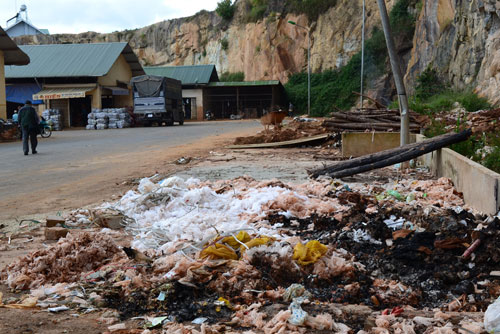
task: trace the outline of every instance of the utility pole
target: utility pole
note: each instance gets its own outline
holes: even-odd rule
[[[310,56],[310,28],[305,27],[300,25],[293,21],[289,20],[288,23],[298,27],[306,30],[307,31],[308,43],[308,53],[307,57],[308,65],[308,116],[310,116],[310,108],[311,102],[310,104],[311,98],[311,81]]]
[[[361,59],[361,90],[360,103],[360,107],[361,111],[363,109],[363,105],[364,83],[364,61],[365,41],[365,0],[363,0],[362,21],[362,38]]]
[[[390,60],[392,70],[397,90],[399,104],[400,108],[401,116],[400,143],[401,146],[409,143],[409,109],[405,86],[404,85],[403,78],[397,54],[396,52],[393,38],[386,6],[385,4],[385,0],[377,0],[379,8],[385,37]]]

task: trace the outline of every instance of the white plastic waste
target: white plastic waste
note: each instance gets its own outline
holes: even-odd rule
[[[304,325],[304,323],[308,316],[308,313],[301,308],[301,305],[304,300],[302,297],[298,297],[300,298],[295,298],[291,304],[290,303],[289,310],[291,311],[291,315],[289,319],[288,320],[289,323],[296,326],[300,326]]]
[[[484,326],[487,332],[493,334],[500,334],[500,296],[495,302],[488,307],[485,313],[484,320]]]

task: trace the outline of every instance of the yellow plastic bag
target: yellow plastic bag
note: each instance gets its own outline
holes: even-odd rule
[[[238,256],[234,250],[227,246],[220,244],[217,244],[210,246],[202,250],[200,254],[200,258],[208,258],[214,260],[219,259],[223,259],[238,260]]]
[[[313,240],[304,245],[299,242],[294,249],[293,259],[297,261],[301,265],[308,265],[317,262],[319,258],[326,254],[328,247],[322,244],[318,240]]]
[[[270,237],[263,236],[261,237],[252,239],[245,243],[246,248],[242,245],[241,244],[240,249],[241,253],[243,253],[248,249],[259,246],[269,244],[275,241],[275,239]]]
[[[241,246],[241,243],[245,243],[246,243],[251,240],[251,238],[249,234],[245,231],[240,231],[236,236],[237,242],[235,239],[233,236],[229,236],[222,239],[220,242],[229,246],[233,248],[233,249],[237,249]],[[242,242],[240,243],[238,241]]]

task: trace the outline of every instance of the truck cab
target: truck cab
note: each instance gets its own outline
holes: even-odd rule
[[[154,123],[168,125],[172,125],[177,121],[181,126],[184,122],[184,114],[182,108],[182,87],[180,81],[170,78],[159,76],[147,75],[143,75],[132,78],[131,85],[133,89],[134,99],[134,114],[137,121],[142,124],[148,126]]]

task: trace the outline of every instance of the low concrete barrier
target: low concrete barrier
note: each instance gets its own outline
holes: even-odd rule
[[[342,157],[357,157],[378,152],[381,151],[398,147],[400,144],[400,132],[352,132],[350,133],[342,133]],[[410,142],[415,143],[415,134],[410,134]]]
[[[419,158],[420,162],[429,167],[433,174],[439,177],[446,177],[451,179],[457,190],[463,193],[466,204],[479,211],[486,214],[495,214],[499,212],[500,208],[500,174],[496,173],[448,148],[445,148],[429,153]],[[417,135],[417,143],[426,139],[423,135]]]

